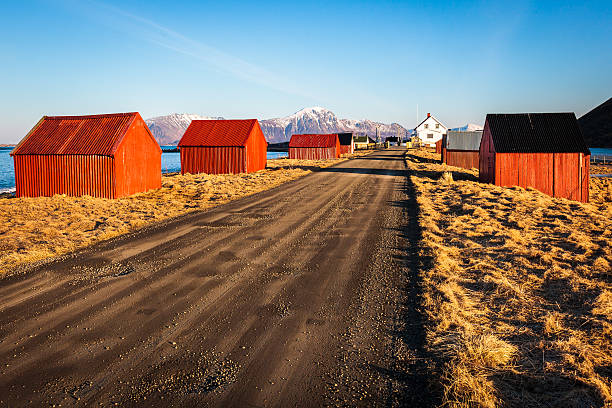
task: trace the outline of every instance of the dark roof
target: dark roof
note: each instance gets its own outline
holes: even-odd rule
[[[366,135],[354,135],[354,139],[355,143],[376,143],[376,141],[370,137]]]
[[[568,153],[579,152],[591,154],[585,143],[579,126],[574,113],[532,113],[510,114],[488,114],[486,118],[496,153]]]
[[[255,127],[259,127],[257,119],[247,119],[245,120],[193,120],[185,132],[178,145],[180,147],[194,146],[211,147],[226,147],[245,146],[248,139]]]
[[[398,137],[396,136],[390,136],[385,138],[385,141],[390,142],[394,142],[396,143],[400,141]]]
[[[352,143],[353,135],[352,131],[351,133],[339,133],[337,134],[340,142],[340,145],[349,145],[349,147]]]
[[[290,140],[289,147],[292,148],[303,148],[336,147],[336,143],[338,142],[338,138],[337,134],[293,134]]]
[[[128,130],[136,118],[142,120],[137,112],[79,116],[44,116],[10,154],[17,155],[39,154],[44,155],[100,155],[113,156],[124,138]]]

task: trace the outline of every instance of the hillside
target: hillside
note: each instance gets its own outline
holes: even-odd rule
[[[330,110],[319,107],[312,107],[303,109],[289,116],[278,118],[260,120],[260,125],[268,143],[280,143],[288,141],[294,133],[318,133],[351,132],[365,133],[375,138],[377,126],[381,137],[397,136],[399,131],[400,135],[406,134],[407,130],[397,123],[386,124],[365,119],[361,120],[340,119]],[[220,117],[208,117],[192,114],[174,114],[152,118],[146,121],[157,141],[162,145],[168,145],[177,144],[191,121],[195,119],[224,119]]]
[[[381,138],[389,136],[397,136],[399,130],[400,134],[404,135],[407,130],[400,125],[395,123],[391,124],[385,124],[364,119],[359,121],[347,119],[340,119],[330,110],[320,107],[312,107],[300,110],[292,115],[280,118],[270,119],[259,121],[263,131],[270,143],[284,142],[290,139],[291,135],[298,133],[318,133],[351,132],[365,133],[372,137],[376,136],[376,128],[378,127]]]
[[[194,114],[182,114],[174,113],[174,114],[147,119],[146,122],[149,128],[160,145],[176,145],[182,136],[192,120],[219,119],[224,119],[221,117],[207,117]]]
[[[475,124],[469,123],[464,126],[453,128],[452,128],[448,130],[455,131],[479,131],[483,130],[483,126]]]
[[[612,97],[605,102],[595,108],[578,119],[581,128],[586,142],[589,147],[601,147],[612,148]]]

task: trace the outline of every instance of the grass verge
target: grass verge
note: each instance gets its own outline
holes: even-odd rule
[[[421,151],[409,151],[406,157],[411,179],[416,189],[419,208],[419,222],[423,232],[421,256],[432,257],[431,267],[422,271],[424,311],[427,317],[427,347],[440,361],[439,372],[444,388],[444,405],[449,407],[546,406],[586,407],[612,405],[612,210],[611,179],[591,178],[591,204],[552,198],[532,189],[504,188],[477,182],[477,172],[438,164],[439,155]]]

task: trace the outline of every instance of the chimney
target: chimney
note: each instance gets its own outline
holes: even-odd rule
[[[431,115],[430,113],[427,113],[427,114],[428,119]]]

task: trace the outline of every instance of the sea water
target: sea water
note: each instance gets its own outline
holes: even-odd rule
[[[10,153],[14,147],[0,147],[0,193],[10,191],[14,191],[15,187],[14,166],[12,157],[10,157]],[[161,165],[162,169],[162,173],[171,173],[180,171],[180,156],[179,152],[173,151],[167,151],[177,148],[174,146],[162,146],[162,161]],[[267,152],[267,159],[273,159],[287,157],[287,152]]]
[[[608,148],[590,148],[591,154],[591,159],[596,158],[600,160],[604,158],[607,163],[608,161],[612,162],[612,149]]]
[[[0,193],[14,190],[15,185],[14,170],[14,166],[12,157],[10,157],[10,153],[14,147],[0,147]]]

